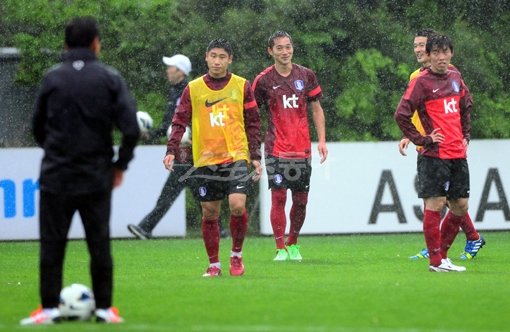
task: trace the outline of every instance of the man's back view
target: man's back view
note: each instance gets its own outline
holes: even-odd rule
[[[58,309],[63,276],[63,266],[68,233],[74,213],[79,212],[85,232],[90,258],[90,270],[93,290],[96,302],[95,319],[100,322],[117,323],[122,321],[116,309],[112,307],[113,271],[113,261],[110,248],[110,217],[112,189],[121,184],[124,172],[133,156],[133,152],[140,134],[136,118],[136,107],[124,81],[119,74],[99,62],[97,58],[101,48],[99,29],[95,20],[91,18],[77,18],[70,22],[65,29],[65,42],[66,52],[63,63],[51,69],[46,75],[36,101],[33,119],[33,130],[36,141],[44,150],[40,176],[40,285],[41,309],[21,321],[21,325],[46,324],[57,322],[62,318]],[[115,126],[121,131],[122,139],[115,162],[112,132]]]

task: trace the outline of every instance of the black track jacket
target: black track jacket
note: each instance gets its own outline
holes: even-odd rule
[[[140,134],[137,122],[135,103],[121,75],[114,70],[102,64],[91,50],[84,48],[77,48],[69,50],[64,56],[64,61],[50,70],[45,76],[35,104],[32,122],[35,139],[44,152],[40,173],[40,189],[56,193],[82,194],[112,189],[113,167],[123,170],[127,169],[129,161],[133,158],[133,152]],[[113,127],[118,128],[122,136],[122,141],[114,161],[113,138]]]

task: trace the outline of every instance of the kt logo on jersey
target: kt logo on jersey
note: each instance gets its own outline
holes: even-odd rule
[[[222,101],[228,98],[226,97],[222,98],[211,101],[207,100],[205,101],[205,105],[207,108],[211,108],[212,106],[212,110],[209,114],[210,126],[213,127],[223,127],[225,126],[225,122],[227,111],[230,109],[225,104],[220,107],[217,104]]]
[[[283,107],[286,109],[298,108],[299,107],[298,102],[297,102],[299,98],[294,94],[291,95],[293,96],[288,97],[285,95],[282,96],[283,100]]]
[[[450,113],[454,113],[458,112],[457,107],[456,109],[457,101],[453,98],[452,97],[450,101],[448,101],[445,99],[443,100],[444,106],[443,104],[444,108],[445,114]]]

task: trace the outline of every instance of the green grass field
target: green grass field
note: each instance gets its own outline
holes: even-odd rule
[[[407,257],[421,250],[424,237],[420,234],[324,236],[302,236],[300,242],[303,262],[272,262],[274,243],[271,237],[248,237],[244,247],[245,276],[236,278],[228,276],[228,261],[231,239],[222,239],[221,252],[224,274],[221,278],[207,279],[200,277],[208,265],[202,239],[163,239],[147,241],[127,240],[114,240],[115,280],[114,304],[118,306],[126,322],[120,325],[105,326],[90,322],[65,322],[56,326],[31,328],[40,330],[71,331],[75,332],[107,330],[126,331],[185,331],[274,332],[307,331],[312,332],[335,331],[510,331],[510,259],[510,232],[484,232],[488,243],[474,260],[465,262],[467,273],[429,273],[427,261],[410,261]],[[38,242],[2,242],[0,248],[0,331],[25,331],[30,328],[18,326],[18,321],[38,306]],[[71,241],[67,251],[65,283],[79,282],[89,285],[88,258],[84,241]],[[459,264],[458,255],[463,249],[465,239],[462,232],[450,252],[454,262]]]

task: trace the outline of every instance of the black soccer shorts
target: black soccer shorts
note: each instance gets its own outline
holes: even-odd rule
[[[247,194],[249,188],[251,176],[249,174],[246,160],[241,160],[232,163],[200,167],[195,170],[192,175],[194,179],[193,192],[194,196],[201,202],[216,201],[220,200],[233,193]]]
[[[311,158],[301,159],[290,159],[268,156],[265,160],[266,171],[268,176],[268,185],[269,189],[277,189],[284,188],[299,192],[309,192],[311,173],[312,173]]]
[[[447,197],[448,201],[461,198],[468,198],[470,189],[469,169],[468,164],[466,159],[443,159],[419,155],[417,160],[418,180],[418,198],[443,197]]]

